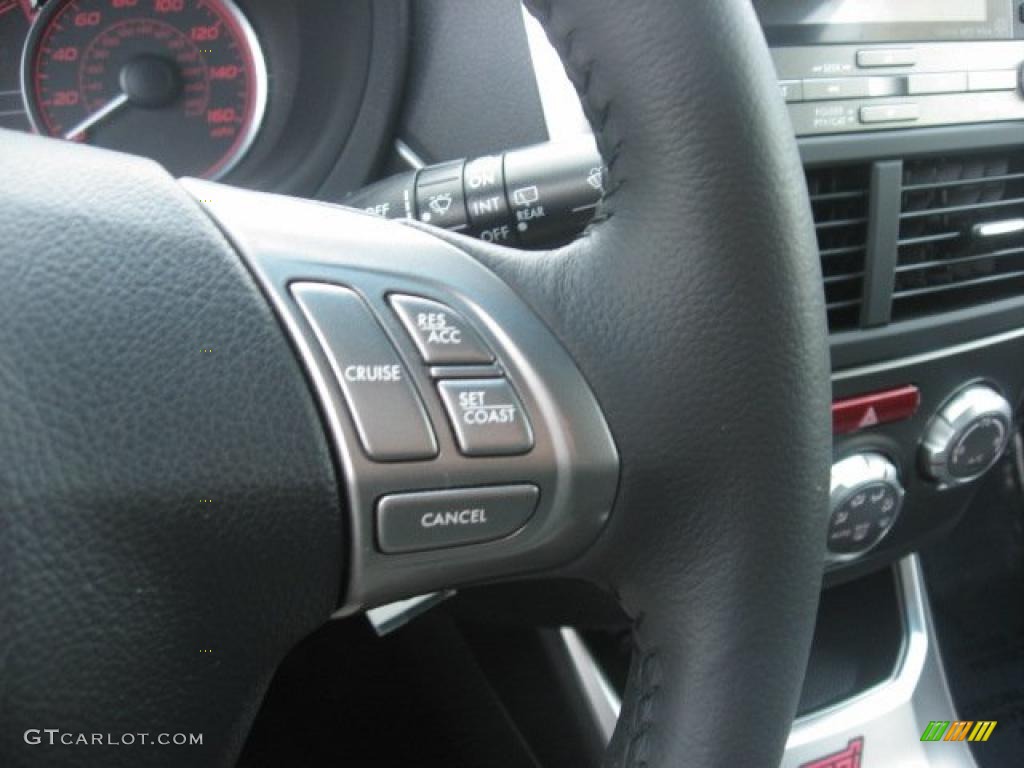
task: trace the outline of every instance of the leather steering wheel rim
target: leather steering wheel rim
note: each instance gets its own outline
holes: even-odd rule
[[[104,764],[231,764],[237,756],[270,677],[285,652],[338,606],[348,541],[334,461],[304,370],[255,281],[203,208],[154,164],[138,159],[4,132],[0,153],[0,382],[0,584],[2,669],[0,753],[9,765],[78,764],[102,753],[28,742],[26,731],[50,728],[72,733],[204,732],[204,744],[188,751],[115,749],[102,752]],[[618,726],[606,760],[607,766],[777,765],[798,701],[820,586],[830,454],[828,353],[820,271],[800,164],[758,23],[746,0],[702,3],[535,1],[529,5],[544,24],[580,94],[609,170],[608,191],[595,222],[581,239],[555,252],[524,254],[433,232],[489,267],[528,304],[569,352],[601,405],[622,459],[616,503],[598,542],[559,571],[609,588],[634,622],[635,654]]]
[[[601,404],[623,458],[619,492],[607,530],[578,570],[599,575],[633,621],[633,658],[619,721],[606,760],[607,766],[778,765],[797,706],[820,593],[831,444],[829,366],[819,260],[801,165],[760,26],[748,1],[603,4],[599,13],[585,0],[529,0],[577,88],[610,175],[601,210],[583,237],[558,251],[536,256],[480,244],[463,244],[525,297],[572,353]]]

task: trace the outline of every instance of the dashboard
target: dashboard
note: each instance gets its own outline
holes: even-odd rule
[[[818,248],[830,344],[833,438],[824,581],[820,621],[826,641],[809,673],[829,703],[864,681],[842,667],[844,658],[862,658],[884,676],[917,658],[928,621],[918,573],[909,556],[948,534],[969,515],[980,487],[1013,468],[1003,458],[1016,453],[1018,475],[1024,476],[1019,425],[1024,378],[1024,2],[994,0],[753,0],[771,51],[778,87],[763,94],[788,114],[803,165]],[[379,216],[410,219],[494,243],[541,250],[575,238],[599,211],[609,178],[572,85],[539,25],[517,0],[292,0],[0,0],[0,126],[152,157],[174,175],[352,205]],[[475,546],[518,530],[552,494],[522,477],[543,478],[544,414],[583,407],[585,387],[572,381],[558,388],[558,404],[544,404],[506,374],[516,358],[493,341],[459,357],[434,359],[420,332],[459,334],[467,347],[494,333],[460,321],[457,294],[438,305],[419,282],[370,286],[362,292],[379,296],[369,316],[354,293],[314,286],[331,278],[302,265],[304,282],[293,288],[296,327],[310,326],[299,349],[319,350],[326,324],[316,318],[329,299],[357,307],[334,343],[341,350],[354,327],[377,337],[393,372],[412,359],[411,415],[384,423],[381,448],[358,444],[355,432],[336,435],[369,483],[352,486],[353,510],[380,506],[365,519],[367,582],[382,597],[407,573],[454,573]],[[436,523],[429,505],[465,505],[506,500],[511,527],[483,529],[482,539]],[[880,700],[867,726],[831,714],[833,732],[891,748],[892,701]],[[400,483],[364,455],[383,461],[444,458],[448,491],[434,489],[415,465]],[[785,766],[820,764],[821,720],[797,725]],[[395,410],[359,398],[343,377],[331,410],[352,413]],[[393,623],[444,598],[438,593],[419,604],[371,610],[370,621]],[[743,209],[721,209],[721,228],[744,226]],[[442,253],[416,255],[452,280]],[[621,703],[613,699],[604,718],[609,737]],[[831,635],[859,646],[847,653],[832,652]],[[754,275],[761,255],[734,254]],[[700,194],[695,179],[680,179],[681,194]],[[785,454],[788,436],[781,430],[772,449]],[[607,699],[610,687],[599,678],[592,687]],[[438,389],[423,411],[418,394]],[[417,442],[395,424],[421,429]],[[495,474],[504,456],[520,462]],[[744,525],[763,525],[755,508]],[[506,425],[482,424],[488,412]],[[594,438],[570,441],[594,449]]]
[[[835,460],[829,578],[844,578],[891,562],[948,530],[962,517],[975,488],[1013,441],[1024,384],[1024,110],[1020,76],[1024,53],[1022,5],[1010,0],[862,0],[756,0],[764,30],[804,164],[820,252],[832,350]],[[485,240],[541,248],[574,236],[593,215],[605,184],[601,162],[572,89],[540,28],[515,0],[407,2],[305,0],[0,0],[0,125],[152,156],[174,173],[351,204],[390,218],[411,217]]]

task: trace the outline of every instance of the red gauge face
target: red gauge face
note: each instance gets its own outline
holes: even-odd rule
[[[53,0],[42,12],[28,41],[23,60],[23,80],[32,119],[39,132],[153,158],[177,176],[220,177],[240,159],[256,135],[265,103],[266,69],[253,32],[234,5],[224,0]]]

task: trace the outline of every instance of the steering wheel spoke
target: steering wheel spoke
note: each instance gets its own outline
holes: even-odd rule
[[[345,482],[352,563],[341,611],[351,612],[425,592],[474,582],[557,568],[576,558],[596,540],[611,510],[618,478],[618,457],[609,430],[588,385],[558,340],[506,284],[474,259],[434,235],[363,214],[299,200],[287,200],[190,180],[184,185],[204,204],[249,264],[289,332],[319,398]]]

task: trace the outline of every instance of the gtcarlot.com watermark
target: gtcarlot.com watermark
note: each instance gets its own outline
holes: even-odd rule
[[[24,732],[24,742],[29,745],[102,746],[197,746],[203,744],[203,733],[152,733],[146,732],[130,733],[90,733],[66,731],[52,728],[29,729]]]

